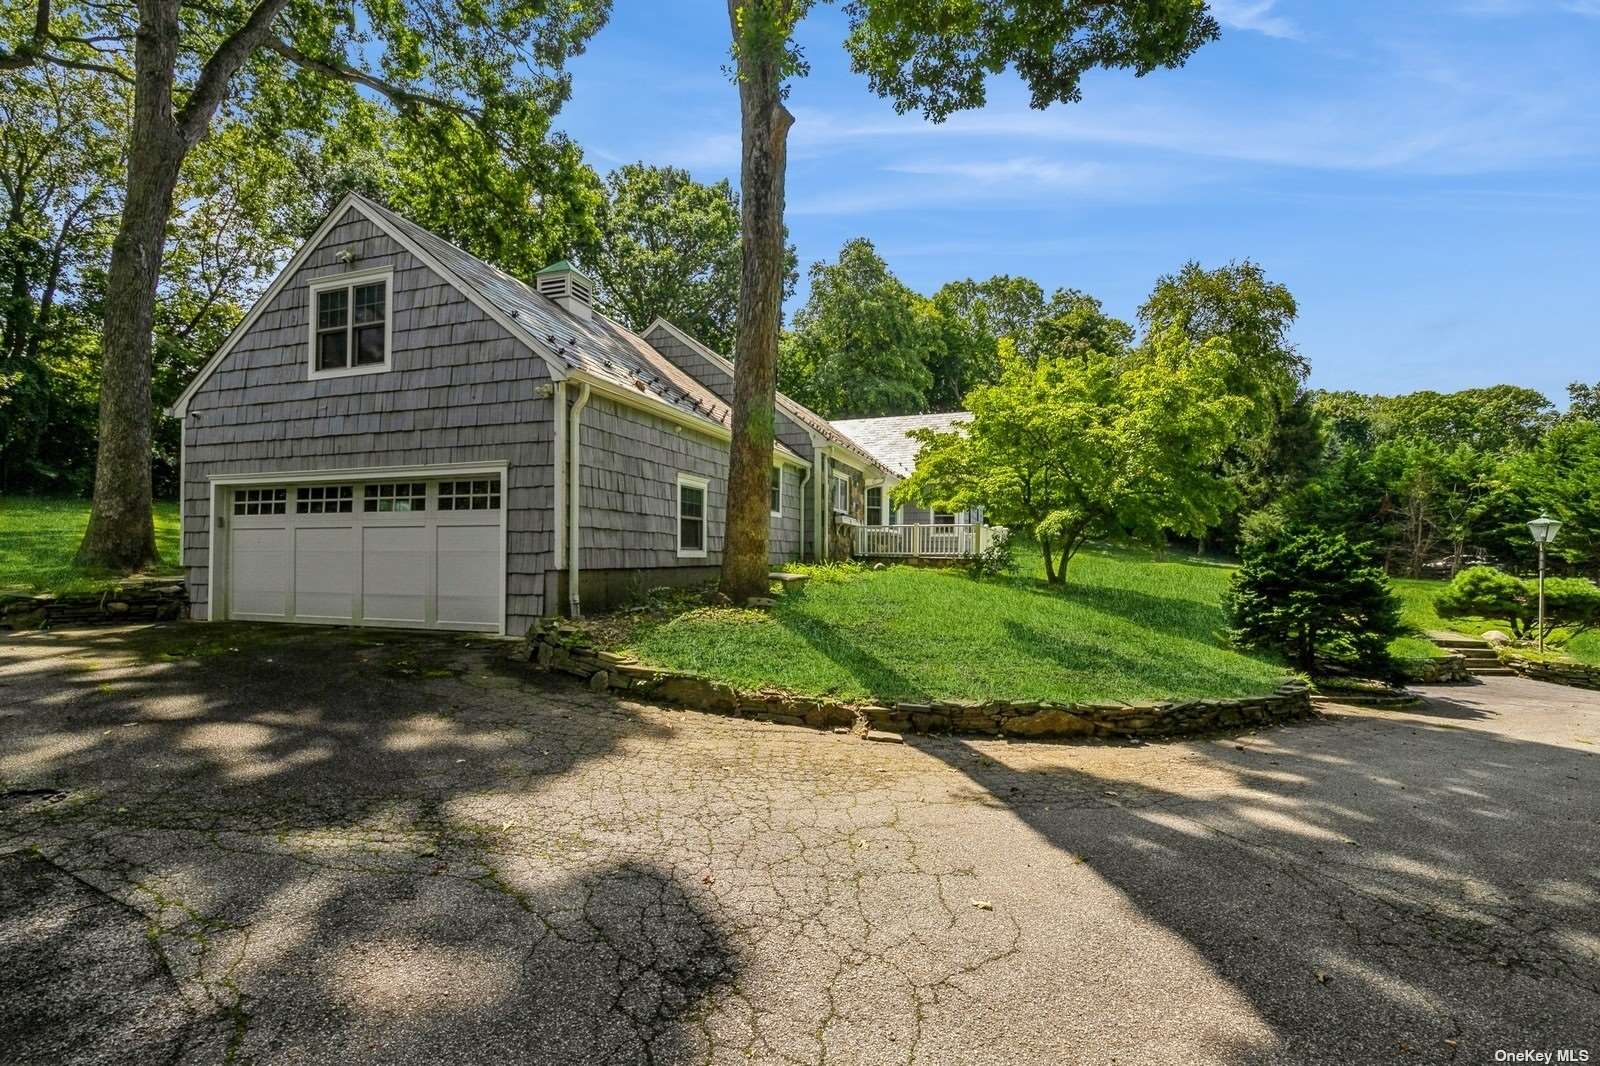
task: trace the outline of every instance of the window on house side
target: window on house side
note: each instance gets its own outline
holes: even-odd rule
[[[883,490],[881,486],[874,486],[866,489],[866,519],[868,524],[876,526],[885,524],[883,506]]]
[[[848,475],[836,472],[833,476],[832,489],[832,510],[836,513],[849,513],[850,489],[850,484]]]
[[[782,510],[782,486],[783,476],[781,467],[776,466],[772,469],[770,493],[770,511],[772,516],[777,517],[781,516]]]
[[[340,285],[314,287],[314,313],[313,368],[318,373],[333,373],[385,367],[388,363],[388,323],[387,278]]]
[[[938,511],[933,511],[933,523],[936,525],[952,525],[956,524],[956,515],[950,512]]]
[[[705,517],[706,487],[704,482],[680,477],[678,485],[678,522],[679,528],[678,551],[679,556],[702,557],[706,555]]]

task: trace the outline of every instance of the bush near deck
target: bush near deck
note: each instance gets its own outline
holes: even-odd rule
[[[715,677],[745,688],[777,687],[804,694],[911,701],[944,698],[1084,701],[1243,696],[1268,692],[1289,674],[1281,662],[1232,650],[1225,644],[1220,599],[1232,569],[1225,565],[1107,549],[1087,549],[1073,561],[1072,584],[1065,589],[1046,586],[1038,548],[1020,546],[1021,576],[976,580],[957,570],[891,566],[879,572],[864,566],[802,568],[813,576],[804,591],[783,595],[769,612],[699,607],[664,619],[638,614],[617,641],[647,662]]]

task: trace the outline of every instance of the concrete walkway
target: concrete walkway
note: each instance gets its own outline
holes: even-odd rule
[[[1404,712],[1337,710],[1310,724],[1243,737],[1131,748],[926,738],[898,746],[641,706],[514,674],[486,644],[414,636],[216,625],[10,636],[0,643],[0,1058],[12,1063],[1232,1063],[1495,1062],[1495,1051],[1600,1046],[1600,695],[1511,678],[1430,691],[1426,706]]]

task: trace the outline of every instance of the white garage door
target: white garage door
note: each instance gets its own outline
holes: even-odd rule
[[[501,482],[497,475],[466,478],[238,487],[226,501],[228,616],[233,619],[487,631],[500,630],[504,565]]]

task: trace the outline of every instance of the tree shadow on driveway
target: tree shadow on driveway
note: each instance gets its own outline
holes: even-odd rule
[[[0,1058],[8,1063],[361,1061],[366,1063],[700,1061],[707,1053],[696,1013],[740,972],[714,898],[681,871],[611,846],[603,827],[627,817],[627,782],[605,774],[574,796],[593,764],[663,730],[614,701],[554,682],[505,675],[498,646],[420,634],[216,625],[24,636],[0,644],[0,822],[0,863],[32,887],[0,894]]]
[[[1575,714],[1553,713],[1520,723],[1497,714],[1482,727],[1436,723],[1425,714],[1334,711],[1324,721],[1241,737],[1191,743],[1195,780],[1113,779],[1074,768],[1073,746],[1018,745],[1015,752],[958,741],[912,741],[962,773],[1057,849],[1078,859],[1148,919],[1177,935],[1213,972],[1241,993],[1276,1038],[1275,1046],[1218,1049],[1233,1062],[1489,1062],[1499,1048],[1596,1048],[1600,1024],[1600,807],[1595,785],[1600,779],[1600,699]],[[1090,800],[1064,804],[1066,793]]]

